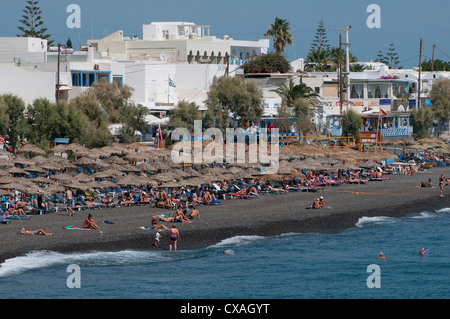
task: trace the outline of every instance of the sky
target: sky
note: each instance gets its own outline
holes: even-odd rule
[[[360,61],[370,61],[375,60],[379,51],[386,53],[390,43],[394,44],[402,67],[411,68],[418,65],[419,59],[420,38],[423,38],[422,60],[431,59],[433,45],[436,45],[435,58],[450,62],[450,25],[449,21],[450,1],[440,0],[319,0],[229,0],[225,1],[213,0],[90,0],[39,0],[44,24],[55,43],[65,43],[69,37],[77,50],[80,43],[85,46],[90,38],[99,39],[118,30],[123,30],[125,36],[142,38],[142,25],[154,22],[183,21],[210,26],[210,34],[222,38],[225,34],[237,40],[255,40],[262,39],[270,24],[278,17],[289,21],[293,38],[293,45],[285,47],[286,58],[291,61],[306,57],[320,21],[324,22],[330,46],[339,47],[339,28],[351,26],[349,34],[350,50]],[[24,8],[26,4],[26,0],[0,0],[0,37],[16,36],[20,32],[17,28]],[[67,20],[72,12],[66,12],[70,4],[77,4],[81,10],[81,28],[71,28],[67,27]],[[372,4],[378,5],[380,10],[379,20],[380,28],[369,28],[367,20],[374,12],[367,12],[368,6]]]

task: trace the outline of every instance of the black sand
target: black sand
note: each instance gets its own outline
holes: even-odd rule
[[[388,181],[371,181],[364,185],[342,185],[337,187],[327,186],[323,192],[310,193],[302,192],[293,192],[277,195],[263,195],[256,199],[240,199],[226,200],[215,206],[198,206],[202,220],[195,220],[189,224],[177,224],[180,234],[178,249],[194,249],[203,248],[230,237],[241,235],[253,235],[272,236],[290,232],[316,233],[321,232],[334,232],[354,227],[360,217],[367,216],[383,216],[400,217],[424,211],[433,211],[450,206],[450,186],[444,186],[444,197],[439,196],[438,178],[442,172],[448,177],[450,173],[450,168],[446,167],[418,172],[410,176],[391,175]],[[152,215],[167,214],[174,214],[175,210],[165,210],[148,206],[140,206],[80,211],[70,218],[66,212],[61,212],[34,216],[29,220],[14,221],[9,225],[0,224],[0,261],[22,255],[34,250],[45,250],[61,252],[94,251],[98,250],[115,251],[127,249],[158,249],[153,246],[155,230],[140,230],[139,226],[150,226]],[[101,228],[101,232],[97,230],[67,230],[62,228],[68,225],[82,226],[87,213],[92,213],[94,219]],[[324,196],[326,204],[334,208],[318,210],[306,209],[317,196]],[[54,232],[53,236],[30,236],[18,234],[22,226],[27,230],[42,229],[47,232]],[[420,181],[425,181],[432,178],[434,188],[416,188]],[[161,243],[161,247],[168,248],[168,236],[166,233]],[[103,224],[104,219],[115,224]],[[172,225],[166,222],[167,228]]]

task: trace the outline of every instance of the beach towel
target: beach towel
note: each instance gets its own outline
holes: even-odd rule
[[[64,227],[64,229],[73,230],[91,230],[91,228],[80,227],[72,225],[67,225],[69,226]]]
[[[150,227],[140,226],[139,229],[144,230],[152,230],[155,228]],[[161,229],[163,231],[167,231],[165,229]]]
[[[330,206],[325,207],[321,208],[315,208],[311,206],[305,208],[308,209],[332,209],[332,207]]]
[[[101,223],[110,224],[115,224],[115,223],[108,220],[105,220]]]

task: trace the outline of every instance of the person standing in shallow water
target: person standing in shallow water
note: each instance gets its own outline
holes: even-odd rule
[[[172,251],[172,245],[174,249],[175,252],[177,249],[177,241],[179,238],[179,230],[177,229],[175,224],[173,224],[171,229],[170,230],[170,239],[169,250]]]
[[[439,178],[440,195],[441,197],[444,196],[443,193],[443,188],[445,180],[445,176],[446,175],[442,174],[441,175]]]

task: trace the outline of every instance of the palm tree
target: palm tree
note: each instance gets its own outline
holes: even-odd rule
[[[286,45],[291,45],[293,44],[290,26],[287,20],[276,17],[274,23],[270,25],[268,31],[263,35],[267,38],[272,35],[274,48],[277,54],[283,52]]]
[[[329,56],[329,50],[318,49],[313,51],[312,51],[307,55],[306,60],[306,65],[307,63],[306,69],[318,72],[330,71],[331,58]]]
[[[293,80],[291,79],[287,85],[283,84],[279,85],[277,89],[271,90],[273,92],[277,93],[282,99],[287,106],[288,107],[293,107],[296,100],[302,98],[309,100],[319,95],[304,83],[302,83],[295,85]]]

